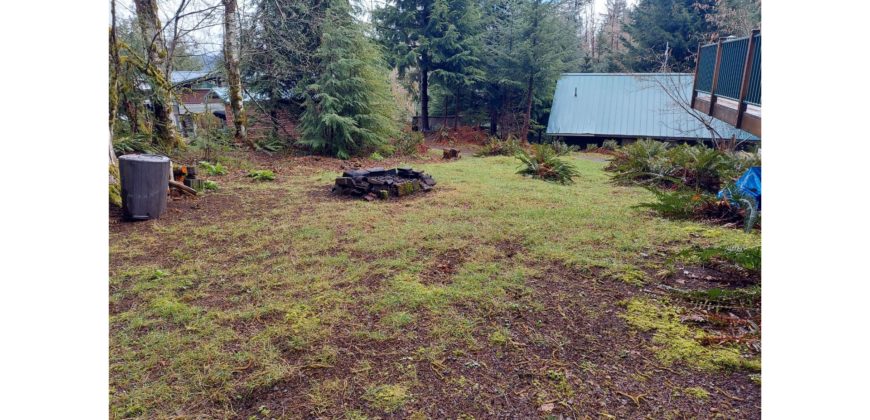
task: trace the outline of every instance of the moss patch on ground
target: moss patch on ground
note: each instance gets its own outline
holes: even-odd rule
[[[752,371],[761,371],[760,360],[743,357],[738,349],[732,347],[716,346],[704,346],[698,341],[704,338],[705,333],[698,329],[693,328],[681,322],[677,308],[661,302],[657,302],[644,298],[638,298],[627,301],[625,313],[622,315],[630,325],[642,331],[653,331],[652,341],[656,346],[656,353],[660,360],[667,363],[682,362],[704,369],[712,370],[725,368],[748,369]]]

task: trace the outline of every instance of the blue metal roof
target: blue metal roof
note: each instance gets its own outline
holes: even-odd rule
[[[196,81],[201,79],[205,79],[211,77],[215,77],[219,75],[216,73],[205,71],[172,71],[170,75],[170,82],[173,84],[178,84],[190,81]]]
[[[688,104],[692,93],[693,74],[679,73],[564,73],[557,83],[547,129],[547,135],[578,136],[621,137],[638,138],[649,137],[663,139],[710,138],[709,133],[702,124],[678,104],[683,103]],[[730,138],[733,134],[739,139],[757,140],[757,137],[708,116],[712,121],[712,125],[723,138]]]

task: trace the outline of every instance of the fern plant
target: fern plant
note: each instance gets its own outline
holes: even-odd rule
[[[271,181],[275,179],[275,173],[270,170],[251,170],[248,175],[248,177],[252,177],[254,181]]]
[[[112,146],[117,156],[126,154],[137,153],[155,153],[155,148],[152,147],[150,137],[150,136],[140,133],[114,139]]]
[[[496,137],[490,137],[484,144],[474,155],[478,157],[495,156],[514,156],[522,150],[522,146],[519,140],[510,134],[506,140],[502,140]]]
[[[266,137],[258,139],[254,142],[254,146],[256,150],[266,152],[267,154],[280,151],[284,149],[287,145],[285,141],[279,137],[272,135]]]
[[[701,207],[712,200],[711,196],[702,192],[684,188],[673,190],[666,190],[652,186],[644,187],[655,196],[656,201],[639,204],[635,207],[651,209],[666,217],[670,217],[680,219],[686,219],[693,218]]]
[[[225,175],[227,173],[227,169],[223,165],[219,163],[213,164],[207,161],[200,161],[198,166],[208,174],[208,175],[215,176]]]
[[[517,173],[545,180],[562,184],[569,184],[574,182],[572,178],[579,176],[579,172],[574,165],[564,160],[559,158],[556,152],[550,145],[544,144],[533,145],[531,154],[522,149],[514,156],[524,164]]]
[[[551,142],[550,144],[558,156],[564,156],[576,150],[576,146],[570,146],[564,142],[559,140]]]
[[[610,151],[614,151],[618,149],[619,145],[617,141],[612,139],[610,139],[604,141],[601,148]]]

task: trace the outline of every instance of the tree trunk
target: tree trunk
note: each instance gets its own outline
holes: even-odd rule
[[[154,116],[154,132],[155,138],[160,145],[167,149],[171,149],[179,146],[179,140],[175,130],[173,117],[171,87],[168,76],[163,72],[163,65],[167,55],[164,38],[161,31],[162,27],[159,20],[156,0],[134,0],[138,21],[147,49],[147,61],[144,68],[152,80],[152,94],[151,99]]]
[[[119,99],[118,84],[118,80],[120,69],[120,59],[118,51],[118,47],[116,33],[116,17],[115,10],[116,2],[113,0],[111,2],[111,14],[112,18],[109,43],[111,65],[109,93],[109,120],[110,142],[110,151],[111,149],[111,140],[114,133],[114,126],[117,114]]]
[[[269,114],[270,119],[272,126],[272,137],[278,137],[278,132],[281,127],[279,122],[277,110],[277,105],[278,107],[277,101],[273,101],[270,107]]]
[[[249,145],[246,130],[246,113],[243,102],[241,82],[239,67],[239,54],[237,41],[239,37],[239,25],[237,11],[237,0],[223,0],[224,6],[224,53],[231,105],[235,130],[235,142]]]
[[[459,122],[460,108],[460,91],[457,91],[456,95],[455,96],[455,115],[454,126],[454,130],[458,129]]]
[[[526,109],[524,114],[523,125],[520,135],[522,136],[522,141],[527,143],[529,128],[530,130],[530,120],[532,107],[533,89],[534,76],[530,73],[528,80],[527,92],[526,99]]]
[[[491,136],[497,136],[498,118],[498,111],[496,106],[491,105],[490,110],[490,129],[489,131]]]
[[[447,125],[448,111],[448,102],[446,94],[445,94],[443,98],[443,106],[444,108],[441,129],[444,130],[448,129],[450,127]]]
[[[429,121],[429,110],[428,81],[428,69],[424,66],[421,70],[421,104],[420,127],[421,131],[426,132],[430,130]]]
[[[132,100],[128,99],[125,94],[123,103],[125,112],[129,120],[130,127],[131,133],[135,134],[140,133],[145,133],[149,132],[147,125],[139,118],[138,109],[136,105]]]

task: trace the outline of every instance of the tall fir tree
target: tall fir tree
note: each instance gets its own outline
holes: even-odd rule
[[[706,39],[715,30],[715,26],[705,18],[705,10],[715,4],[715,0],[641,0],[629,13],[629,21],[624,28],[630,39],[623,42],[628,51],[624,56],[626,68],[636,72],[651,72],[659,70],[667,56],[667,66],[677,71],[689,71],[695,66],[690,57],[695,53],[698,43]]]
[[[315,54],[320,42],[327,0],[288,1],[258,0],[255,4],[254,15],[249,21],[249,25],[243,29],[241,39],[245,53],[241,66],[246,88],[264,99],[263,103],[271,118],[273,135],[281,134],[278,116],[281,111],[298,112],[297,103],[304,101],[305,87],[313,81],[317,74],[317,64]]]
[[[300,143],[308,146],[317,151],[345,159],[355,155],[373,151],[387,143],[389,138],[398,134],[396,115],[397,111],[390,88],[387,69],[379,49],[365,34],[361,23],[354,18],[348,0],[331,0],[325,16],[321,41],[315,55],[318,61],[316,82],[307,87],[305,106],[300,122],[302,136]]]
[[[463,73],[456,68],[471,64],[476,59],[470,45],[475,37],[473,33],[476,22],[475,4],[468,0],[395,0],[374,11],[372,15],[379,39],[388,50],[390,64],[397,68],[400,76],[406,79],[418,79],[419,83],[416,87],[420,102],[420,125],[422,130],[429,131],[430,79],[434,71],[440,70],[439,74],[452,78]]]
[[[574,45],[576,41],[571,25],[557,9],[558,4],[540,0],[528,0],[523,3],[521,35],[520,45],[517,51],[519,76],[525,79],[525,94],[522,124],[519,135],[524,139],[530,134],[534,117],[539,116],[532,113],[535,103],[541,104],[538,108],[539,114],[547,114],[556,82],[560,73],[579,65],[579,58]]]
[[[520,96],[525,85],[517,77],[516,69],[519,64],[518,55],[521,37],[521,0],[482,0],[483,22],[483,30],[481,38],[482,54],[485,58],[483,65],[485,70],[484,79],[482,83],[483,88],[484,102],[489,121],[490,135],[496,136],[502,131],[510,130],[510,127],[500,131],[500,125],[505,115],[511,115],[513,110],[513,103],[512,99]]]
[[[429,78],[434,66],[430,40],[434,38],[436,27],[432,21],[432,12],[435,0],[395,0],[395,1],[373,11],[372,16],[379,38],[389,51],[389,63],[398,69],[399,76],[406,79],[419,78],[419,84],[416,89],[420,102],[420,126],[423,131],[429,131]]]
[[[433,23],[436,27],[434,32],[438,35],[432,41],[433,60],[438,66],[432,73],[432,78],[441,88],[441,101],[446,111],[451,100],[456,118],[455,123],[459,123],[463,93],[467,99],[474,94],[471,90],[483,77],[483,71],[481,67],[479,38],[481,18],[476,4],[471,0],[436,0],[433,9]]]

